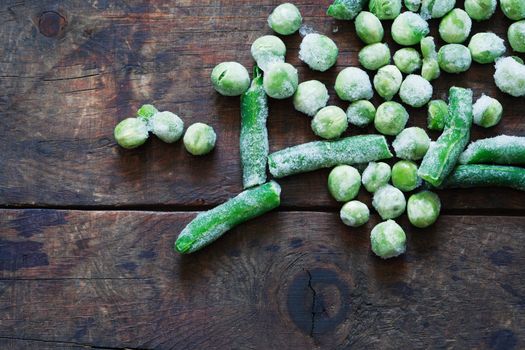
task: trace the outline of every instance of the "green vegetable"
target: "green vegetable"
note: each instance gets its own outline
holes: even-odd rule
[[[271,65],[277,62],[284,62],[285,58],[286,51],[286,47],[283,41],[279,38],[275,36],[271,35],[266,35],[261,37],[260,37],[254,41],[251,47],[251,54],[253,58],[257,64],[263,71],[267,71]]]
[[[327,15],[335,18],[341,20],[351,20],[355,18],[359,14],[363,8],[366,0],[335,0],[332,5],[330,5],[326,13]]]
[[[426,80],[430,82],[431,81],[440,77],[440,69],[439,64],[437,59],[432,57],[428,57],[423,59],[423,62],[421,76]]]
[[[471,53],[472,59],[477,62],[482,64],[491,63],[504,54],[506,50],[504,43],[504,40],[499,37],[493,33],[478,33],[471,37],[468,47]]]
[[[400,190],[404,192],[408,192],[413,190],[421,185],[422,181],[417,174],[417,166],[414,162],[406,160],[403,160],[396,162],[392,168],[392,172],[391,176],[393,185]]]
[[[433,130],[442,131],[445,126],[445,122],[448,118],[448,106],[446,102],[442,100],[431,100],[428,105],[428,120],[427,125],[428,129]]]
[[[296,69],[289,63],[274,63],[264,75],[263,84],[264,89],[268,96],[277,99],[284,99],[292,96],[295,92],[298,86],[298,74]]]
[[[244,189],[254,186],[262,184],[266,182],[266,174],[267,158],[269,151],[268,133],[266,126],[268,115],[267,97],[263,87],[263,80],[262,73],[257,66],[254,69],[254,76],[250,87],[241,97],[241,120],[240,143],[240,154],[243,173],[243,185]]]
[[[409,199],[407,205],[407,212],[409,220],[413,226],[420,228],[425,228],[435,223],[440,214],[441,204],[439,197],[435,193],[428,191],[423,191],[412,195]]]
[[[392,219],[398,217],[404,213],[406,206],[406,201],[403,193],[397,188],[387,184],[387,185],[381,187],[374,193],[372,203],[373,207],[375,208],[383,220]]]
[[[355,29],[358,36],[361,40],[367,44],[379,43],[383,40],[384,34],[384,30],[380,20],[373,14],[366,11],[362,11],[355,19]]]
[[[493,98],[483,94],[476,102],[473,107],[473,120],[474,124],[487,128],[498,124],[501,119],[503,111],[503,108],[500,102]]]
[[[363,172],[362,177],[362,182],[367,191],[371,193],[375,193],[378,189],[382,187],[388,183],[391,177],[391,167],[387,163],[381,162],[370,162],[367,167]]]
[[[490,163],[508,165],[525,165],[525,137],[501,135],[500,136],[478,140],[470,144],[464,152],[460,155],[459,162],[462,164],[467,164]]]
[[[419,15],[412,12],[404,12],[395,19],[391,28],[391,33],[394,41],[401,45],[408,46],[417,44],[430,32],[428,23]]]
[[[141,106],[137,112],[137,117],[142,119],[144,121],[148,121],[151,117],[157,113],[158,113],[158,111],[153,105],[149,104],[143,104],[145,105]]]
[[[512,57],[505,57],[496,61],[496,71],[494,75],[496,85],[501,91],[516,97],[525,96],[525,66],[514,58]]]
[[[311,80],[300,83],[293,97],[293,103],[296,110],[306,114],[310,116],[314,116],[321,108],[325,107],[329,98],[328,91],[325,85],[319,81],[315,80]]]
[[[298,8],[294,5],[290,3],[285,3],[276,7],[273,11],[268,18],[268,23],[271,28],[276,32],[282,35],[289,35],[295,33],[300,27],[302,23],[302,17]]]
[[[406,235],[402,228],[394,220],[388,220],[378,224],[372,229],[370,238],[371,240],[371,249],[375,254],[383,259],[386,259],[398,256],[406,252]]]
[[[440,18],[444,16],[453,9],[456,3],[456,0],[422,0],[421,10],[420,12],[421,16],[425,19],[434,18]]]
[[[390,63],[391,55],[390,51],[387,44],[381,43],[375,43],[366,46],[360,50],[358,57],[361,64],[365,69],[372,70],[376,70]]]
[[[276,182],[272,181],[252,189],[246,190],[235,197],[220,205],[208,211],[201,213],[185,227],[179,235],[174,245],[174,249],[181,254],[191,253],[196,251],[216,240],[226,232],[236,226],[248,220],[261,215],[279,206],[280,202],[280,194],[281,188]]]
[[[468,37],[470,33],[472,25],[472,20],[464,10],[457,8],[449,12],[441,21],[439,27],[439,32],[442,39],[446,42],[451,44],[455,43],[458,44],[464,42]]]
[[[467,71],[470,67],[472,62],[471,54],[469,49],[463,45],[459,44],[449,44],[441,47],[438,53],[438,59],[439,67],[446,72],[451,73],[459,73]]]
[[[166,111],[164,112],[159,112],[154,114],[149,121],[149,125],[151,130],[158,138],[167,143],[172,143],[178,141],[182,137],[184,126],[184,122],[178,116],[170,112]]]
[[[352,102],[359,100],[368,100],[372,98],[373,94],[372,83],[371,85],[370,79],[367,73],[361,69],[356,67],[347,67],[338,74],[335,84],[335,90],[338,96],[343,100]]]
[[[418,171],[418,175],[424,180],[434,186],[439,186],[452,171],[461,153],[467,144],[470,137],[470,129],[472,122],[472,90],[463,88],[452,87],[449,92],[449,117],[445,121],[445,130],[436,142],[432,143],[421,164]]]
[[[397,51],[396,51],[393,57],[394,63],[401,72],[406,74],[410,74],[421,68],[422,63],[421,56],[418,51],[413,48],[403,48]]]
[[[407,76],[401,85],[399,92],[399,96],[404,103],[413,107],[421,107],[429,102],[431,98],[433,93],[433,89],[431,84],[427,80],[420,76],[412,74]]]
[[[418,12],[421,5],[422,0],[404,0],[404,4],[406,8],[410,11],[414,12]]]
[[[212,84],[216,91],[225,96],[239,96],[247,90],[250,84],[249,74],[245,67],[236,62],[224,62],[217,65],[213,70],[211,76]]]
[[[508,39],[509,43],[514,51],[522,53],[525,53],[525,20],[521,20],[523,21],[516,22],[509,26],[507,34],[508,34]]]
[[[370,101],[366,100],[359,100],[350,104],[346,112],[349,123],[355,125],[359,127],[363,127],[371,123],[375,119],[376,110],[374,106]]]
[[[509,19],[517,21],[525,18],[525,2],[522,0],[500,0],[500,5],[503,12]]]
[[[381,20],[385,20],[394,19],[400,14],[401,10],[401,0],[369,0],[369,10]]]
[[[392,144],[398,158],[412,160],[418,160],[422,159],[428,150],[430,143],[430,139],[424,129],[417,127],[411,127],[403,130],[395,139]]]
[[[184,135],[183,140],[186,150],[193,155],[204,155],[212,151],[215,146],[216,139],[216,135],[212,127],[206,124],[202,123],[194,123],[187,129]]]
[[[115,139],[120,146],[127,149],[132,149],[140,146],[145,143],[149,136],[148,128],[145,122],[140,118],[128,118],[118,123],[114,130],[114,135]]]
[[[441,188],[456,188],[491,187],[506,187],[522,191],[525,191],[525,168],[514,167],[510,166],[488,165],[458,165],[455,169],[440,187]]]
[[[424,58],[437,58],[437,55],[435,42],[433,37],[432,36],[428,36],[424,38],[423,38],[420,43],[421,52]]]
[[[344,205],[340,211],[340,217],[344,224],[351,227],[358,227],[363,225],[369,221],[370,212],[366,204],[356,200],[348,202]]]
[[[295,146],[278,151],[269,155],[269,168],[272,175],[277,178],[295,174],[307,172],[343,164],[358,164],[392,157],[385,138],[380,135],[361,135],[345,138],[335,141],[316,141]]]
[[[467,13],[471,18],[477,21],[481,21],[489,19],[495,12],[497,4],[497,0],[465,0],[464,6]]]
[[[379,69],[373,80],[374,87],[378,94],[386,100],[391,100],[395,94],[397,94],[400,88],[403,79],[402,75],[400,71],[396,66],[392,65],[388,65]]]
[[[337,60],[339,51],[335,43],[327,36],[315,33],[310,33],[305,36],[301,42],[299,54],[299,58],[309,66],[313,70],[324,72],[333,66]]]
[[[400,104],[396,102],[392,101],[382,103],[377,109],[376,114],[374,121],[374,125],[376,130],[385,135],[395,136],[401,132],[404,128],[407,122],[409,117],[408,113],[404,107]]]
[[[348,128],[348,122],[346,114],[342,109],[336,106],[329,106],[323,108],[318,112],[312,120],[311,125],[313,132],[318,136],[327,139],[332,139],[339,138],[343,132]]]
[[[335,200],[341,202],[347,202],[355,198],[359,191],[361,184],[361,177],[358,171],[354,167],[347,165],[339,165],[330,172],[328,179],[328,187],[329,191]]]

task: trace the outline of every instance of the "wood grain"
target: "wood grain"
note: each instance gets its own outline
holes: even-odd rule
[[[215,64],[227,60],[236,60],[248,67],[252,66],[249,49],[254,39],[270,32],[265,18],[278,1],[176,1],[161,0],[115,2],[107,1],[23,1],[7,0],[0,5],[0,57],[0,149],[0,206],[61,207],[125,206],[130,207],[195,208],[219,204],[242,190],[238,146],[239,122],[239,98],[225,98],[215,93],[210,84],[209,75]],[[117,122],[133,114],[140,105],[149,101],[161,109],[177,112],[189,124],[199,121],[210,123],[218,133],[218,148],[210,155],[198,158],[188,155],[180,143],[167,145],[154,138],[137,150],[127,151],[118,147],[111,135]],[[313,72],[298,60],[299,34],[283,38],[288,48],[287,60],[299,68],[300,80],[319,79],[328,85],[331,96],[330,103],[346,108],[335,96],[333,85],[337,73],[347,66],[358,65],[357,52],[364,45],[357,39],[351,22],[336,21],[323,14],[330,1],[315,2],[300,0],[296,1],[308,25],[333,37],[341,52],[337,66],[323,74]],[[525,135],[523,119],[525,100],[504,95],[497,90],[492,79],[494,68],[490,65],[474,64],[471,70],[461,75],[444,74],[435,84],[434,98],[444,97],[452,84],[474,88],[476,97],[486,93],[499,99],[504,104],[505,116],[500,125],[487,131],[474,126],[473,139],[500,134]],[[270,102],[269,134],[272,151],[314,139],[309,118],[294,111],[291,100]],[[336,209],[339,205],[331,200],[326,190],[326,170],[283,180],[283,207],[290,209]],[[478,190],[442,192],[444,207],[451,210],[478,209],[498,209],[502,215],[509,209],[523,213],[525,206],[524,195],[512,190],[483,189]],[[510,22],[498,11],[491,21],[474,25],[473,32],[490,30],[503,37]],[[426,117],[425,109],[410,109],[410,125],[424,126]],[[387,33],[387,41],[394,52],[398,47]],[[431,21],[433,33],[437,38],[437,21]],[[349,135],[364,132],[351,128]],[[388,31],[391,22],[384,22]]]
[[[408,234],[408,252],[401,258],[384,261],[370,253],[368,235],[377,218],[358,230],[341,225],[336,213],[292,212],[275,212],[240,226],[209,247],[193,255],[181,256],[172,252],[170,247],[178,232],[196,214],[175,212],[94,211],[2,210],[0,214],[0,345],[4,337],[76,344],[114,348],[167,349],[223,348],[434,348],[438,347],[511,349],[524,347],[525,297],[524,278],[525,248],[522,241],[525,218],[509,217],[444,216],[429,230],[410,228],[405,217],[400,221]]]

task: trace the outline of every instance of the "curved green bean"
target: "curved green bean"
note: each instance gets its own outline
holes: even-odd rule
[[[525,137],[501,135],[496,137],[479,140],[471,143],[461,155],[459,161],[462,164],[494,163],[497,164],[509,165],[514,164],[525,164]]]
[[[523,168],[510,166],[488,165],[458,165],[455,169],[445,181],[438,188],[462,188],[485,187],[506,187],[522,191],[525,191],[525,169]]]

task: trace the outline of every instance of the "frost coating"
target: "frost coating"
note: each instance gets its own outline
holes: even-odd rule
[[[496,84],[501,91],[516,97],[525,96],[525,66],[511,57],[506,57],[496,61],[496,70],[494,76]]]
[[[503,112],[503,108],[500,102],[493,98],[483,94],[476,102],[473,106],[473,120],[474,124],[481,126],[486,128],[491,127],[499,123]]]
[[[395,19],[391,28],[391,33],[393,38],[398,44],[408,46],[415,45],[430,32],[428,23],[419,15],[412,12],[404,12]]]
[[[263,77],[263,83],[264,89],[268,96],[277,99],[284,99],[292,96],[295,92],[298,86],[298,74],[296,69],[291,65],[287,63],[274,63]]]
[[[302,17],[299,11],[296,6],[290,3],[285,3],[276,7],[273,11],[268,18],[268,23],[271,28],[276,32],[282,35],[289,35],[294,33],[300,28],[302,21]]]
[[[462,164],[491,163],[506,165],[513,165],[511,164],[521,165],[525,165],[525,137],[501,135],[496,137],[479,140],[471,143],[461,155],[459,161]]]
[[[439,67],[446,72],[451,73],[459,73],[467,71],[470,67],[472,62],[471,54],[469,49],[463,45],[459,44],[447,44],[440,48],[438,55],[438,59]]]
[[[497,5],[497,0],[465,0],[464,6],[467,13],[471,18],[477,21],[481,21],[489,19],[495,12]]]
[[[323,72],[329,69],[336,63],[338,55],[338,49],[335,43],[331,39],[324,35],[313,33],[311,34],[307,34],[303,39],[300,46],[299,58],[308,65],[311,69]]]
[[[250,79],[249,74],[245,67],[236,62],[224,62],[217,65],[213,70],[211,74],[211,81],[216,91],[225,96],[239,96],[247,90],[250,84]]]
[[[395,136],[401,132],[404,128],[407,122],[409,117],[408,113],[404,107],[400,104],[396,102],[392,101],[382,103],[377,109],[376,114],[374,121],[374,125],[376,129],[381,133],[385,135]]]
[[[435,193],[428,191],[424,191],[413,195],[409,198],[407,206],[407,212],[409,220],[413,226],[420,228],[425,228],[435,223],[440,214],[441,204],[439,197]]]
[[[395,19],[400,14],[402,5],[400,0],[370,0],[369,5],[369,10],[374,14],[381,20]]]
[[[500,5],[503,12],[509,19],[517,21],[525,18],[525,2],[522,0],[500,0]]]
[[[327,103],[329,98],[328,91],[325,85],[319,81],[315,80],[311,80],[299,84],[296,93],[294,94],[293,101],[294,106],[297,111],[304,113],[310,116],[314,116],[321,108],[325,107]]]
[[[318,112],[312,120],[311,125],[313,131],[316,135],[326,139],[333,139],[337,138],[347,129],[348,125],[346,114],[342,109],[336,106],[329,106],[325,107]]]
[[[471,53],[472,59],[477,62],[482,64],[491,63],[504,54],[506,50],[504,43],[504,40],[499,37],[493,33],[478,33],[471,37],[468,47]]]
[[[368,45],[361,49],[358,55],[359,61],[364,68],[370,70],[376,70],[390,63],[391,56],[390,51],[387,44],[381,43],[377,43]]]
[[[334,168],[330,173],[328,179],[328,187],[329,191],[335,200],[339,202],[347,202],[355,198],[359,191],[361,184],[361,177],[358,171],[354,167],[347,165],[341,165]]]
[[[393,59],[396,66],[400,71],[406,74],[410,74],[421,68],[422,63],[421,56],[418,51],[413,48],[403,48],[395,52]]]
[[[344,224],[351,227],[358,227],[363,225],[369,221],[370,212],[366,204],[356,200],[347,203],[341,208],[340,213],[340,217]]]
[[[384,36],[384,30],[381,21],[375,15],[371,13],[366,11],[362,11],[355,19],[355,29],[358,36],[361,40],[367,44],[371,44],[381,42]]]
[[[337,76],[335,84],[335,89],[338,96],[343,100],[350,102],[363,99],[368,100],[372,98],[373,94],[372,86],[368,74],[362,69],[354,67],[349,67],[342,70]]]
[[[414,162],[407,160],[403,160],[396,162],[392,168],[392,172],[391,176],[393,185],[400,190],[404,192],[408,192],[413,190],[421,185],[422,181],[417,174],[418,167]]]
[[[335,0],[332,5],[330,5],[327,11],[327,15],[335,18],[341,20],[351,20],[358,15],[363,8],[364,4],[365,4],[365,0]]]
[[[401,85],[399,92],[400,97],[403,102],[413,107],[420,107],[424,105],[429,102],[432,96],[433,90],[432,86],[427,80],[422,77],[418,75],[408,75],[405,79]]]
[[[383,186],[376,191],[373,196],[372,204],[383,220],[392,219],[398,217],[404,213],[406,206],[406,201],[403,193],[397,188],[387,184],[388,185]]]
[[[168,111],[160,112],[153,115],[149,121],[150,131],[163,141],[167,143],[172,143],[178,141],[181,137],[183,133],[184,126],[184,122],[175,114]]]
[[[145,143],[149,136],[148,128],[145,122],[140,118],[128,118],[118,123],[114,130],[114,137],[118,144],[122,147],[128,149],[132,149],[140,146]]]
[[[251,47],[251,54],[253,58],[257,64],[263,71],[267,71],[272,64],[279,62],[284,62],[285,59],[286,49],[284,42],[279,38],[275,36],[271,35],[267,35],[259,38],[254,41]]]
[[[423,19],[438,18],[442,17],[454,8],[455,4],[456,4],[456,0],[422,0],[422,4],[420,13]]]
[[[514,51],[522,53],[525,53],[525,20],[516,22],[509,26],[508,31],[508,39],[509,43]]]
[[[370,101],[366,100],[359,100],[351,103],[346,112],[349,123],[355,125],[359,127],[363,127],[371,123],[375,119],[376,110],[374,106]]]
[[[392,144],[395,151],[397,157],[403,159],[414,160],[418,160],[422,159],[428,150],[430,143],[430,139],[424,129],[417,127],[411,127],[403,130],[395,139]]]
[[[367,191],[371,193],[375,193],[378,189],[382,187],[388,183],[391,177],[391,167],[387,163],[381,162],[370,162],[367,167],[363,172],[362,177],[362,182]]]
[[[403,77],[400,71],[396,66],[392,65],[388,65],[379,69],[373,80],[375,90],[379,93],[378,94],[386,100],[391,100],[394,95],[399,91],[402,81]]]
[[[470,33],[472,25],[472,20],[464,10],[456,8],[447,14],[441,21],[439,27],[439,32],[441,37],[445,42],[450,43],[461,43],[465,41],[468,37]]]

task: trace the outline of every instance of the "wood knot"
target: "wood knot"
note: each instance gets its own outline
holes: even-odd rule
[[[63,33],[67,24],[66,18],[59,13],[54,11],[44,11],[39,17],[38,24],[39,30],[41,34],[47,37],[60,37]]]

